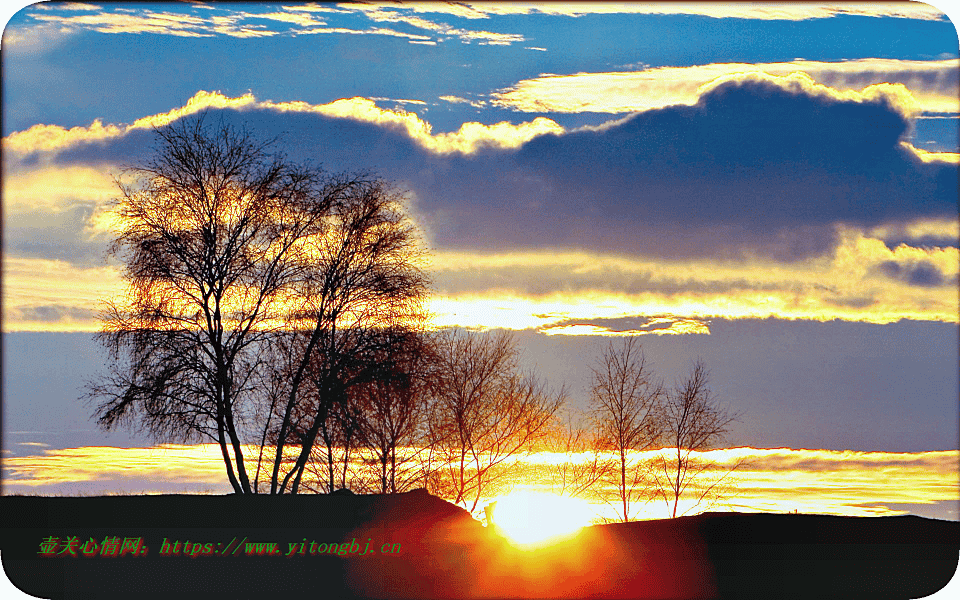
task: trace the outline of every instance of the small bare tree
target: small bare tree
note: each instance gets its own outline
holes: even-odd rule
[[[703,460],[699,455],[704,451],[715,447],[721,442],[729,427],[740,416],[722,407],[707,386],[710,376],[702,361],[697,360],[685,380],[668,393],[662,408],[661,419],[664,430],[664,442],[670,446],[654,459],[652,470],[658,496],[662,498],[672,510],[672,516],[676,518],[681,497],[692,497],[693,503],[684,513],[717,498],[723,483],[732,472],[740,466],[742,462],[737,462],[731,467],[717,470],[718,465],[714,462]]]
[[[546,434],[551,420],[564,401],[564,390],[552,395],[542,383],[519,372],[516,345],[510,333],[476,334],[453,332],[440,342],[437,361],[437,377],[434,389],[435,403],[430,419],[431,453],[428,463],[440,465],[436,471],[443,495],[474,512],[482,496],[491,492],[517,469],[516,463],[508,460],[529,451]]]
[[[589,398],[596,424],[598,438],[604,449],[614,455],[616,464],[609,482],[615,490],[614,499],[605,498],[617,511],[618,519],[624,522],[629,521],[634,513],[631,507],[642,497],[648,494],[648,483],[643,466],[630,452],[651,450],[661,440],[659,418],[664,387],[654,377],[636,338],[628,337],[618,346],[611,342],[602,352],[597,365],[593,369],[593,381]]]
[[[429,389],[433,373],[434,347],[431,340],[424,335],[413,331],[390,331],[390,335],[397,336],[399,343],[392,345],[378,359],[380,363],[389,367],[385,375],[356,388],[354,394],[360,407],[361,430],[364,447],[363,454],[378,468],[372,489],[378,493],[399,493],[424,480],[422,455],[428,452],[428,427],[427,416],[430,405]]]

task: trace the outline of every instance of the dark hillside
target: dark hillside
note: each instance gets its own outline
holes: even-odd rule
[[[284,596],[402,598],[920,598],[946,585],[956,569],[960,544],[960,523],[909,517],[856,518],[808,515],[713,513],[677,519],[589,527],[573,538],[535,551],[518,550],[480,525],[459,507],[421,491],[385,496],[323,495],[271,496],[7,497],[0,498],[3,564],[10,579],[30,594],[50,598],[148,597],[261,598]],[[49,556],[42,555],[41,542],[55,538],[59,545],[48,544]]]

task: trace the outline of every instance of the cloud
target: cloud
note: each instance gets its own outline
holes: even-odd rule
[[[508,45],[525,41],[524,35],[518,34],[500,33],[478,30],[456,28],[444,23],[435,22],[416,16],[409,16],[403,9],[394,5],[358,4],[349,7],[352,9],[361,12],[368,18],[375,22],[402,23],[420,29],[434,32],[439,35],[457,37],[463,42],[478,41],[482,44],[497,45]],[[463,16],[464,12],[459,10],[456,16]]]
[[[438,294],[429,304],[438,324],[480,328],[534,329],[548,334],[601,335],[613,331],[634,334],[670,324],[668,333],[707,333],[709,318],[765,318],[860,321],[884,324],[906,319],[958,322],[955,288],[960,254],[955,247],[919,248],[902,245],[892,249],[882,240],[845,227],[838,232],[838,246],[827,256],[787,263],[760,257],[740,261],[700,258],[673,259],[580,252],[521,251],[494,253],[435,251],[430,267]],[[925,265],[926,271],[907,271],[900,277],[885,276],[883,264]],[[930,285],[934,273],[943,285]],[[663,321],[651,320],[650,315],[663,315]]]
[[[411,15],[409,10],[399,10],[396,5],[380,6],[363,4],[341,5],[335,8],[316,5],[284,6],[266,12],[257,12],[216,5],[181,6],[179,11],[154,11],[111,6],[107,9],[87,4],[41,6],[41,11],[25,13],[28,21],[52,24],[71,31],[87,30],[110,34],[157,34],[184,37],[210,37],[219,35],[241,38],[252,38],[285,35],[318,34],[354,34],[383,35],[406,38],[412,43],[435,43],[453,37],[465,43],[476,41],[483,45],[508,45],[525,41],[524,35],[460,28]],[[359,13],[373,23],[394,23],[429,32],[428,36],[382,27],[364,29],[336,26],[326,27],[327,21],[314,15],[324,13],[334,18],[339,15]],[[475,15],[473,10],[445,11],[453,16]],[[22,37],[18,32],[10,37],[15,41]],[[89,13],[80,15],[70,14],[78,11]],[[270,25],[251,22],[268,21]]]
[[[45,10],[76,11],[95,11],[102,10],[101,6],[87,3],[75,2],[46,2],[44,3],[38,3],[31,6],[31,9]]]
[[[945,286],[956,287],[956,278],[948,278],[941,272],[939,268],[926,259],[915,263],[902,264],[895,261],[885,261],[877,265],[878,270],[886,276],[892,279],[904,282],[912,286],[929,287],[936,287]]]
[[[306,7],[285,7],[269,12],[240,11],[220,6],[195,5],[178,7],[183,11],[156,11],[115,7],[105,10],[100,7],[86,5],[85,11],[98,11],[91,14],[76,15],[53,12],[64,10],[80,10],[58,5],[40,12],[26,12],[27,21],[56,26],[56,29],[43,29],[33,25],[22,25],[4,33],[5,43],[8,37],[17,46],[25,46],[23,42],[39,35],[46,37],[58,33],[88,30],[109,34],[154,34],[184,37],[214,37],[219,35],[238,38],[254,38],[317,33],[366,34],[402,37],[417,40],[429,39],[429,37],[380,28],[361,30],[337,27],[323,27],[327,22],[312,15],[319,12],[342,13],[346,11]],[[198,8],[207,8],[209,13],[197,13]],[[250,21],[268,21],[270,25]],[[46,7],[41,4],[30,8]]]
[[[347,28],[333,27],[320,27],[297,31],[297,34],[339,34],[362,35],[381,35],[395,37],[406,38],[413,44],[419,43],[432,44],[436,43],[427,36],[396,31],[388,28],[375,28],[364,30],[359,30]]]
[[[698,15],[714,18],[728,18],[795,21],[836,17],[847,15],[928,20],[946,20],[945,14],[928,4],[896,2],[819,4],[800,2],[768,4],[764,3],[677,2],[642,3],[576,2],[543,2],[539,3],[521,2],[495,3],[491,2],[473,3],[450,2],[438,3],[429,2],[373,3],[361,5],[338,5],[344,9],[365,11],[389,9],[417,13],[445,14],[468,19],[488,19],[492,16],[541,14],[554,16],[577,17],[598,14]]]
[[[945,15],[934,7],[919,3],[863,3],[817,4],[800,2],[771,4],[761,3],[680,2],[640,3],[573,2],[553,3],[531,3],[512,2],[508,3],[471,3],[469,7],[488,15],[538,14],[578,17],[595,14],[622,14],[697,15],[715,18],[732,18],[766,20],[784,20],[797,21],[850,15],[928,20],[945,20]]]
[[[667,316],[646,319],[646,323],[637,328],[617,328],[595,323],[575,323],[559,324],[542,327],[538,330],[547,335],[588,336],[613,336],[618,337],[648,335],[670,335],[709,334],[709,323],[695,319],[685,319]]]
[[[323,26],[326,22],[303,12],[285,12],[257,13],[249,13],[246,18],[264,19],[294,24],[303,27]]]
[[[468,104],[476,108],[483,108],[488,104],[484,101],[472,100],[452,95],[441,95],[438,99],[455,104]]]
[[[871,230],[869,235],[882,240],[891,250],[901,245],[919,247],[957,247],[960,243],[960,222],[956,219],[922,219],[905,223],[892,223],[877,227]]]
[[[167,112],[141,118],[128,125],[103,124],[99,119],[85,128],[80,126],[68,129],[55,125],[38,124],[24,131],[11,133],[3,139],[3,150],[20,158],[43,154],[48,158],[66,150],[94,143],[105,143],[137,131],[148,131],[155,127],[166,125],[179,118],[212,109],[232,109],[239,110],[260,109],[276,113],[300,113],[355,121],[375,125],[388,131],[402,132],[405,136],[425,150],[439,154],[461,153],[470,154],[484,148],[513,149],[541,134],[563,132],[563,128],[550,119],[540,117],[516,125],[506,122],[489,125],[473,122],[464,123],[457,131],[438,134],[433,134],[431,125],[413,113],[400,110],[381,109],[372,99],[360,98],[341,99],[327,104],[315,105],[300,101],[285,102],[257,101],[252,94],[231,98],[216,92],[198,91],[184,106]]]
[[[937,113],[960,113],[957,90],[960,85],[960,59],[925,61],[868,58],[838,62],[824,62],[800,60],[778,63],[719,63],[686,67],[662,67],[624,72],[582,73],[567,75],[546,75],[523,81],[491,95],[491,104],[523,112],[573,112],[624,113],[649,110],[678,104],[691,105],[696,104],[710,83],[734,75],[763,73],[780,77],[800,72],[808,75],[812,81],[837,91],[857,92],[876,85],[902,84],[909,93],[901,93],[902,103],[908,103],[921,111]],[[892,88],[886,88],[885,93],[892,93]]]
[[[29,15],[35,20],[54,23],[68,27],[72,26],[104,33],[145,33],[164,34],[185,37],[209,37],[213,35],[205,26],[209,22],[205,19],[182,13],[145,11],[141,14],[131,14],[116,12],[104,12],[72,16],[36,13]]]
[[[4,295],[2,324],[4,332],[17,331],[97,331],[100,325],[94,318],[102,300],[118,297],[123,290],[118,269],[112,266],[81,267],[62,260],[14,257],[5,254],[3,258]]]
[[[900,86],[879,86],[860,92],[842,92],[817,84],[804,75],[778,77],[761,74],[745,74],[720,80],[703,90],[695,105],[648,110],[595,128],[536,136],[513,151],[477,155],[472,161],[423,161],[416,172],[403,175],[418,195],[417,204],[438,244],[487,249],[539,246],[589,249],[677,258],[710,255],[735,261],[756,252],[784,262],[829,254],[837,244],[836,224],[869,227],[924,218],[953,219],[956,215],[957,168],[950,160],[923,160],[902,141],[912,125]]]
[[[215,92],[198,91],[183,107],[176,108],[164,113],[143,117],[128,125],[103,124],[99,119],[87,127],[79,126],[68,129],[55,125],[37,124],[24,131],[12,133],[3,138],[3,147],[8,159],[10,154],[22,156],[27,156],[42,153],[49,158],[66,149],[78,146],[96,143],[102,144],[124,136],[136,130],[149,131],[156,127],[164,126],[180,118],[207,110],[228,108],[239,109],[250,106],[256,101],[251,93],[234,99]]]
[[[333,171],[371,169],[409,191],[411,212],[431,246],[437,293],[430,302],[440,325],[547,329],[578,324],[619,329],[597,320],[671,315],[677,319],[743,318],[834,319],[887,323],[905,318],[957,322],[957,296],[948,289],[957,276],[957,162],[916,152],[904,139],[913,121],[901,86],[878,86],[859,92],[835,90],[800,75],[780,77],[757,73],[725,77],[702,89],[695,105],[652,109],[593,128],[568,131],[542,116],[526,123],[464,124],[456,132],[434,133],[429,123],[411,112],[381,108],[371,99],[353,98],[320,105],[198,92],[185,106],[126,124],[66,128],[42,124],[4,138],[5,185],[18,192],[4,197],[13,207],[5,241],[10,255],[19,269],[5,278],[11,327],[38,328],[48,325],[35,307],[91,307],[57,285],[74,280],[93,300],[109,287],[88,268],[109,223],[100,209],[111,186],[97,171],[143,159],[150,146],[151,128],[208,109],[211,119],[246,126],[265,138],[281,136],[283,149],[293,160],[311,160]],[[63,188],[45,198],[32,181],[60,181]],[[43,294],[29,291],[43,283]]]

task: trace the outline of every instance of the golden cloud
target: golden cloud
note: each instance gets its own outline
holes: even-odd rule
[[[960,101],[957,96],[957,73],[960,63],[959,59],[922,61],[871,58],[832,63],[800,60],[781,63],[718,63],[685,67],[660,67],[637,71],[546,75],[523,81],[492,95],[492,104],[524,112],[580,112],[623,113],[649,110],[674,105],[694,105],[703,92],[732,76],[769,76],[789,79],[781,81],[802,87],[805,91],[858,101],[873,100],[882,95],[909,114],[918,111],[942,113],[960,113]],[[806,75],[808,79],[799,78],[797,74]]]
[[[788,264],[756,257],[740,262],[713,260],[663,260],[579,252],[535,252],[491,253],[435,252],[431,265],[440,291],[429,304],[438,325],[477,328],[500,327],[579,335],[597,335],[600,330],[566,326],[591,320],[658,315],[680,315],[697,323],[709,318],[766,318],[857,321],[886,324],[904,319],[959,322],[956,288],[960,251],[953,247],[914,247],[903,244],[891,249],[879,238],[852,228],[839,228],[839,244],[831,255]],[[883,276],[883,264],[922,265],[940,275],[943,285],[912,285],[910,281]],[[906,226],[919,233],[928,231],[952,233],[957,228],[956,221],[921,222]],[[480,281],[470,289],[455,289],[462,281]]]
[[[254,105],[256,101],[252,94],[232,98],[224,96],[218,92],[208,92],[200,90],[185,105],[166,112],[140,118],[128,125],[103,125],[99,119],[86,127],[79,126],[68,129],[55,125],[37,124],[24,131],[11,133],[3,139],[3,151],[23,155],[37,152],[55,154],[61,151],[86,143],[102,141],[120,137],[134,130],[146,130],[166,125],[180,118],[201,112],[209,108],[220,109],[226,108],[239,109]]]
[[[4,256],[2,261],[4,282],[3,293],[3,331],[98,331],[99,323],[94,317],[102,299],[118,297],[123,289],[119,271],[114,267],[81,268],[63,261],[32,258],[19,258]]]
[[[615,336],[668,335],[709,334],[709,323],[693,319],[687,319],[668,317],[655,317],[640,328],[621,330],[615,330],[608,327],[591,324],[570,324],[541,327],[540,331],[547,335],[594,336]]]
[[[202,26],[208,23],[205,19],[181,13],[157,12],[146,11],[142,14],[112,13],[105,12],[72,16],[36,13],[29,15],[34,19],[46,22],[52,22],[65,26],[79,26],[103,33],[144,33],[165,34],[184,37],[209,37],[214,34],[203,30]]]
[[[669,260],[580,252],[520,252],[504,253],[434,252],[428,266],[439,288],[427,303],[436,327],[536,329],[548,334],[607,335],[595,320],[633,317],[662,318],[627,334],[708,333],[708,319],[775,318],[827,321],[835,319],[883,324],[905,319],[959,322],[956,288],[960,251],[954,247],[918,247],[902,244],[890,249],[878,235],[904,230],[918,235],[955,235],[957,221],[922,221],[893,230],[892,226],[867,233],[849,228],[840,229],[840,242],[832,255],[787,264],[756,257],[742,262],[711,260]],[[118,297],[123,288],[117,267],[82,268],[62,261],[5,256],[4,261],[4,331],[45,330],[97,331],[92,314],[101,299]],[[940,282],[935,285],[918,285],[908,274],[919,266]],[[908,275],[892,277],[900,269]],[[97,231],[109,226],[105,220]]]
[[[43,166],[35,169],[13,171],[3,178],[3,208],[9,227],[11,217],[19,214],[58,213],[80,205],[102,205],[117,194],[117,187],[110,173],[111,166],[103,165],[98,167],[76,165],[64,167]]]
[[[675,14],[698,15],[716,18],[733,18],[767,20],[789,20],[796,21],[850,15],[920,19],[925,20],[944,20],[944,14],[933,7],[921,4],[887,3],[816,4],[803,2],[789,2],[773,4],[755,3],[671,2],[644,5],[578,2],[566,3],[521,4],[491,7],[490,13],[507,14],[515,11],[521,14],[528,14],[535,11],[545,14],[572,16],[582,16],[590,14]]]
[[[11,133],[3,139],[4,151],[24,155],[37,152],[53,154],[81,144],[120,137],[134,130],[143,130],[166,125],[180,118],[209,109],[264,109],[282,112],[316,113],[330,117],[347,119],[400,129],[423,148],[439,154],[461,153],[470,154],[484,147],[507,149],[516,148],[533,138],[546,133],[563,133],[563,128],[552,120],[542,117],[516,125],[506,122],[489,125],[473,122],[464,123],[456,132],[432,134],[432,126],[414,113],[381,108],[372,100],[359,97],[339,100],[326,104],[316,105],[301,101],[284,102],[258,101],[249,93],[239,97],[228,97],[216,92],[198,91],[184,106],[162,113],[141,118],[128,125],[104,125],[98,120],[87,127],[76,127],[69,129],[54,125],[35,125],[24,131]]]

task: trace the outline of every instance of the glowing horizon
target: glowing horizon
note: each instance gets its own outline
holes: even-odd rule
[[[889,508],[886,504],[923,504],[957,500],[960,477],[955,469],[960,452],[955,450],[905,453],[738,447],[701,452],[695,456],[717,464],[717,472],[741,460],[746,463],[732,474],[732,495],[711,508],[746,512],[798,512],[855,516],[907,515],[908,510]],[[231,493],[218,444],[181,445],[167,444],[143,448],[91,447],[45,450],[40,454],[4,457],[4,493],[70,494],[68,490],[98,490],[102,493],[173,493],[171,489],[208,489],[215,493]],[[668,518],[665,502],[635,503],[638,518]],[[557,493],[549,483],[529,484],[521,474],[509,488],[534,493]],[[557,463],[547,452],[518,459],[529,465]],[[614,517],[611,507],[595,501],[590,506],[601,516]],[[248,469],[255,469],[256,446],[245,446]],[[510,493],[510,489],[481,500],[480,508]],[[632,458],[647,458],[660,451],[632,452]]]

